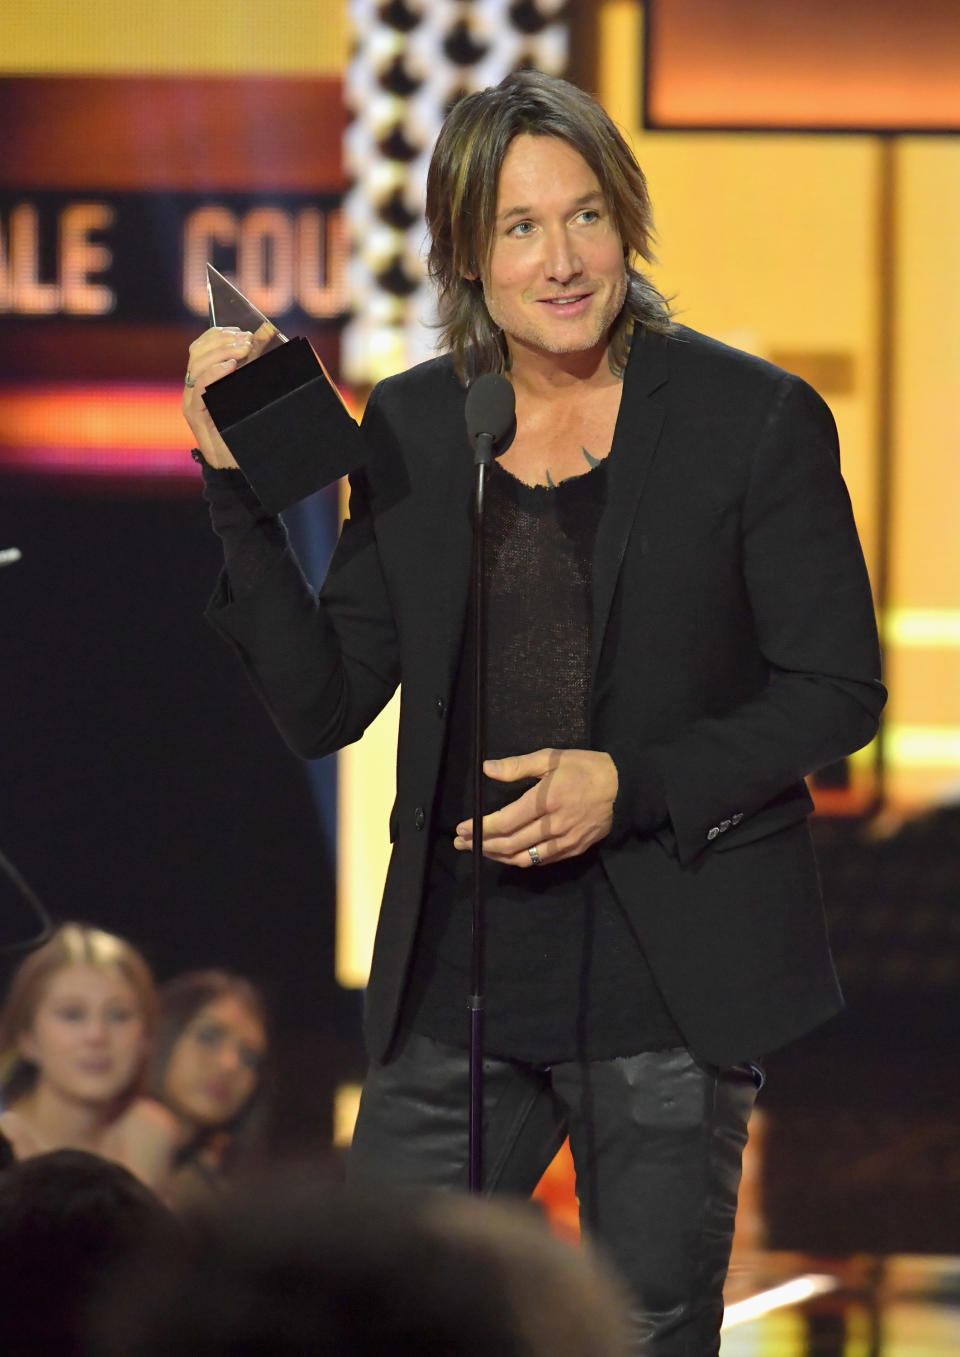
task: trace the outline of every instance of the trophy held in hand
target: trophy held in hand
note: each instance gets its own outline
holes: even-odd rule
[[[254,334],[254,358],[208,386],[203,400],[217,428],[265,509],[274,514],[357,468],[366,458],[360,431],[306,338],[288,338],[221,274],[208,263],[207,280],[211,325],[234,326]]]

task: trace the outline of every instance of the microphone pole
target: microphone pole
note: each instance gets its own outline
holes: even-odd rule
[[[485,904],[483,886],[483,768],[486,706],[485,553],[485,507],[486,473],[494,457],[507,449],[515,430],[515,396],[510,382],[498,374],[483,374],[469,388],[465,410],[468,433],[474,448],[475,477],[471,593],[474,628],[472,795],[473,808],[471,985],[468,1000],[470,1023],[469,1060],[469,1142],[468,1185],[471,1193],[480,1194],[483,1186],[483,1030],[485,1006],[484,946],[485,940]]]

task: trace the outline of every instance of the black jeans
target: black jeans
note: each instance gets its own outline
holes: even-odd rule
[[[742,1156],[749,1118],[762,1077],[752,1065],[723,1070],[700,1064],[683,1048],[594,1062],[558,1064],[547,1068],[490,1058],[484,1060],[484,1191],[530,1195],[567,1133],[570,1137],[582,1226],[597,1240],[628,1283],[634,1300],[636,1351],[647,1357],[707,1357],[718,1352],[723,1288],[732,1242]],[[348,1168],[348,1183],[366,1187],[385,1181],[401,1187],[466,1188],[468,1165],[468,1053],[413,1033],[395,1060],[372,1066],[364,1088]]]

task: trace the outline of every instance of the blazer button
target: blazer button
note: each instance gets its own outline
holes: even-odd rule
[[[706,836],[707,840],[712,842],[720,833],[719,827],[715,826],[709,829]]]
[[[444,716],[446,709],[446,704],[441,696],[437,696],[435,699],[435,708],[436,714],[440,719]]]
[[[726,832],[731,826],[732,821],[729,819],[725,819],[720,822],[718,827],[721,833]]]
[[[731,818],[731,825],[734,826],[738,825],[744,819],[743,813],[735,813]]]
[[[424,828],[425,822],[425,814],[423,808],[419,806],[415,808],[414,815],[414,825],[416,830],[420,831]]]

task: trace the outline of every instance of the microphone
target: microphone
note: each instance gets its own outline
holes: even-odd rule
[[[13,564],[21,560],[22,554],[20,550],[14,546],[10,548],[0,549],[0,567]]]
[[[489,463],[491,456],[499,457],[510,447],[516,432],[515,393],[507,378],[499,374],[484,373],[471,384],[466,397],[465,416],[468,434],[475,451],[475,463]]]

